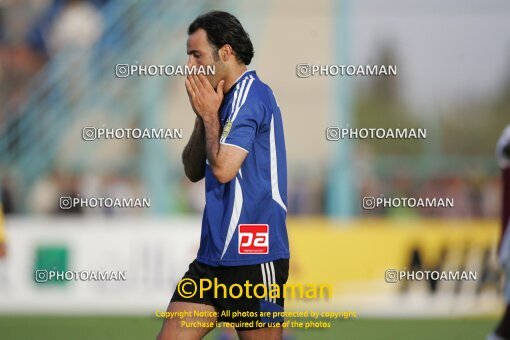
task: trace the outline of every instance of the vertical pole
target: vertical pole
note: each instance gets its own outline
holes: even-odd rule
[[[342,140],[329,142],[331,149],[331,161],[329,165],[326,206],[327,214],[332,217],[351,218],[357,213],[359,205],[359,196],[357,191],[357,187],[354,182],[353,169],[353,142],[348,139],[340,139]],[[334,51],[336,57],[333,62],[343,65],[347,65],[351,62],[350,53],[350,42],[351,38],[350,25],[350,0],[334,1],[335,24],[334,41],[335,50]],[[334,79],[333,106],[334,110],[331,122],[335,126],[342,127],[353,126],[352,111],[352,81],[349,77],[343,76],[339,76]]]

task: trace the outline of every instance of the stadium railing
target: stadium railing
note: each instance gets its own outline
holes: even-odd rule
[[[66,147],[66,135],[73,124],[84,124],[88,121],[101,121],[105,127],[112,121],[130,122],[138,119],[142,125],[154,125],[163,114],[161,106],[165,95],[163,88],[164,77],[152,77],[135,82],[124,79],[118,79],[115,75],[115,65],[149,61],[159,64],[183,64],[183,49],[171,48],[178,32],[184,32],[191,18],[209,9],[208,1],[144,1],[126,0],[109,2],[102,9],[104,28],[102,37],[90,51],[79,51],[65,50],[52,57],[40,73],[35,76],[26,91],[26,100],[14,111],[7,111],[0,119],[0,162],[2,171],[14,175],[21,202],[26,202],[26,197],[34,183],[57,166],[59,152]],[[158,180],[168,175],[170,167],[158,153],[162,148],[157,142],[143,145],[141,149],[142,155],[137,159],[145,178],[150,181],[147,186],[154,196],[164,195]],[[76,143],[73,153],[79,157],[75,167],[79,168],[91,158],[96,150],[91,143]],[[160,212],[170,205],[168,201],[160,200],[160,206],[151,211]],[[156,167],[167,171],[155,171]]]

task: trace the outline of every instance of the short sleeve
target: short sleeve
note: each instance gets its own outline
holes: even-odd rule
[[[256,113],[251,108],[244,106],[225,123],[220,140],[220,144],[232,145],[243,149],[248,153],[252,150],[253,144],[259,124]]]

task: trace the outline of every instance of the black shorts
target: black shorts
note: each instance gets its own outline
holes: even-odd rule
[[[180,281],[170,302],[186,302],[206,304],[215,307],[218,317],[218,321],[231,323],[236,329],[245,330],[267,327],[269,323],[280,323],[284,321],[281,313],[284,309],[283,285],[287,282],[289,270],[289,259],[282,259],[256,265],[236,266],[224,266],[214,267],[201,263],[196,260],[191,263],[188,270]],[[195,287],[199,287],[201,279],[205,279],[202,284],[204,288],[211,283],[211,289],[202,289],[202,296],[200,296],[200,288],[197,288],[196,292],[193,296],[189,296]],[[185,286],[186,278],[189,282]]]

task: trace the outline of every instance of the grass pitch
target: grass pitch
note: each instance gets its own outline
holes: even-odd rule
[[[307,330],[299,329],[290,329],[284,338],[290,340],[307,339],[391,340],[400,339],[427,340],[483,339],[495,326],[498,320],[469,318],[463,319],[364,319],[363,318],[331,322],[331,328]],[[0,340],[111,340],[115,339],[132,340],[154,339],[160,328],[162,320],[148,317],[100,316],[69,317],[61,316],[0,316]],[[225,334],[218,329],[208,335],[205,339],[237,339],[229,333]]]

